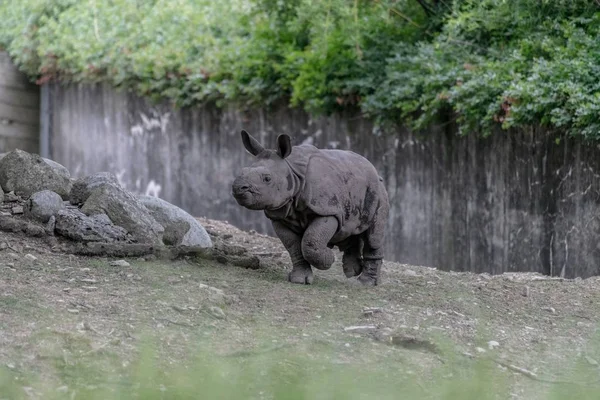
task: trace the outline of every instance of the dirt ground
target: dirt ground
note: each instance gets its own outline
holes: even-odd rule
[[[168,363],[177,364],[196,346],[203,346],[224,357],[269,352],[300,353],[316,358],[327,352],[330,362],[393,370],[393,374],[427,377],[435,367],[446,363],[443,346],[466,364],[484,356],[495,360],[498,370],[513,382],[512,398],[531,399],[538,389],[570,380],[576,367],[581,381],[598,384],[600,355],[596,334],[600,312],[600,278],[569,280],[548,278],[535,274],[507,274],[496,276],[443,272],[430,268],[386,262],[383,269],[383,284],[375,288],[363,288],[344,278],[339,260],[329,271],[316,271],[313,286],[293,285],[285,281],[290,259],[277,239],[251,232],[243,232],[223,222],[200,219],[217,244],[240,246],[260,259],[259,269],[240,268],[224,261],[187,258],[169,262],[155,259],[127,259],[123,265],[110,263],[115,259],[72,256],[57,252],[42,240],[0,232],[0,367],[25,383],[34,375],[74,397],[81,389],[106,384],[91,371],[93,365],[117,371],[131,363],[146,337],[155,340]],[[28,397],[37,398],[33,388]]]

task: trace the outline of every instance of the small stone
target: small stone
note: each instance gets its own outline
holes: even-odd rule
[[[183,313],[184,312],[188,311],[188,308],[184,307],[176,306],[178,305],[173,305],[172,307],[175,311]]]
[[[112,261],[108,264],[111,266],[116,267],[129,267],[130,265],[131,264],[122,259],[120,260]]]
[[[215,318],[219,319],[223,319],[225,318],[225,314],[223,310],[219,307],[215,306],[211,306],[209,309],[209,311]]]
[[[11,210],[13,214],[22,214],[24,213],[24,209],[23,206],[13,206]]]
[[[14,370],[16,368],[14,364],[10,363],[8,363],[7,362],[6,367],[12,370]]]
[[[9,247],[7,243],[5,242],[0,242],[0,251],[6,250]]]
[[[586,355],[585,358],[587,362],[591,365],[596,367],[599,366],[599,362],[594,359]]]
[[[363,310],[363,314],[366,316],[370,316],[374,314],[376,314],[383,313],[383,309],[379,307],[364,307]]]
[[[555,308],[551,307],[543,307],[542,310],[549,312],[553,314],[557,313],[556,312]]]
[[[411,269],[406,269],[402,271],[403,276],[404,275],[411,276],[415,277],[419,275],[413,270]]]
[[[490,350],[494,350],[496,348],[500,346],[499,342],[493,340],[488,342],[488,347]]]
[[[344,330],[346,332],[365,331],[377,329],[378,328],[374,325],[365,325],[363,326],[353,326],[345,327]]]
[[[485,349],[480,347],[476,347],[476,351],[479,353],[485,353],[486,351]]]
[[[44,225],[44,229],[47,235],[54,235],[54,231],[56,226],[56,218],[54,215],[49,218],[48,222]]]
[[[24,258],[30,261],[36,261],[37,259],[37,257],[36,257],[31,254],[27,254],[23,257],[26,257]]]
[[[68,288],[63,288],[63,290],[62,288],[63,292],[68,292],[72,289]]]
[[[7,202],[16,202],[20,200],[20,197],[15,194],[14,191],[12,191],[10,192],[5,194],[4,197],[4,201]]]
[[[95,286],[83,286],[82,288],[85,290],[89,291],[93,291],[99,289]]]
[[[95,279],[80,279],[80,282],[85,283],[93,284],[97,283],[97,280]]]
[[[69,387],[67,386],[61,386],[57,388],[56,391],[60,393],[67,393],[69,391]]]
[[[67,311],[70,313],[74,314],[78,314],[79,312],[79,310],[77,309],[68,309]]]
[[[530,290],[529,286],[525,286],[522,291],[522,296],[527,297],[529,297]]]

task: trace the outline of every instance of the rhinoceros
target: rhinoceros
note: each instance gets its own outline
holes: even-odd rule
[[[243,168],[232,184],[232,194],[239,205],[252,210],[263,210],[266,217],[271,220],[275,233],[289,253],[293,266],[287,278],[291,283],[310,284],[314,281],[311,267],[323,270],[329,269],[335,260],[332,248],[336,245],[343,253],[342,262],[344,274],[349,278],[358,276],[358,281],[366,285],[379,285],[385,231],[389,209],[389,200],[383,181],[372,164],[365,158],[351,151],[320,149],[308,144],[292,146],[290,137],[284,134],[277,137],[277,146],[276,150],[266,149],[246,131],[241,130],[243,146],[257,159],[251,166]]]

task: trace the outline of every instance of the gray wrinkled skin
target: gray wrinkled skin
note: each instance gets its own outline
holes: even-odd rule
[[[277,139],[277,150],[266,149],[245,131],[241,131],[244,147],[257,159],[250,167],[243,168],[232,185],[232,193],[238,204],[252,210],[263,210],[267,218],[271,220],[276,233],[289,253],[294,265],[288,279],[293,283],[310,284],[314,280],[311,266],[320,269],[329,269],[334,261],[333,246],[337,246],[344,253],[342,261],[344,273],[348,278],[356,276],[361,283],[368,285],[377,285],[380,279],[385,229],[390,205],[384,184],[373,165],[363,157],[350,151],[336,150],[322,150],[310,145],[291,146],[289,135],[280,135]]]

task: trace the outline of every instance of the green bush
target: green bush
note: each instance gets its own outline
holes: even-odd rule
[[[315,114],[328,114],[346,110],[363,112],[381,124],[400,124],[422,131],[435,122],[456,121],[461,133],[489,134],[497,127],[509,128],[539,125],[591,139],[600,139],[600,4],[590,0],[330,0],[222,0],[21,0],[0,3],[0,43],[8,50],[22,70],[41,83],[54,79],[66,82],[107,82],[155,99],[168,99],[181,107],[210,101],[262,107],[284,101]]]

